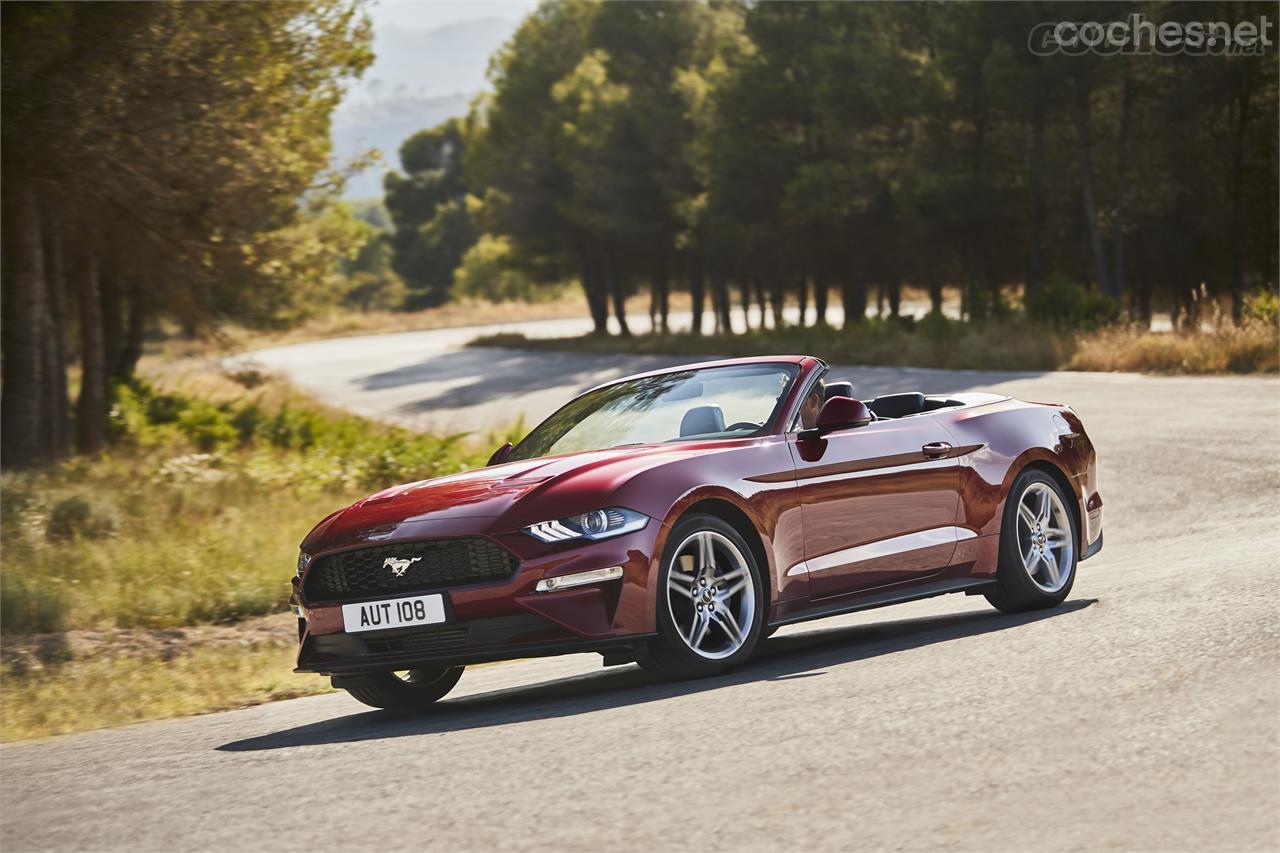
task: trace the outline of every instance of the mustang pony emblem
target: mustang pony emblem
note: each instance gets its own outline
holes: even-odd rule
[[[422,559],[422,557],[417,557],[404,559],[389,557],[384,560],[383,567],[390,567],[397,578],[403,576],[411,564]]]

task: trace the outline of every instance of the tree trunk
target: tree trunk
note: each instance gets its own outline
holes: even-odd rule
[[[658,282],[656,276],[650,280],[648,315],[650,332],[655,334],[658,330],[658,324],[657,320],[658,308]]]
[[[900,317],[902,285],[897,273],[891,271],[887,280],[886,285],[890,316],[894,318]]]
[[[928,288],[931,307],[931,313],[941,316],[943,311],[943,292],[940,278],[937,275],[935,270],[929,269]]]
[[[1244,252],[1241,216],[1245,132],[1247,124],[1249,103],[1247,93],[1237,97],[1235,108],[1231,164],[1229,217],[1231,236],[1230,284],[1233,322],[1239,324],[1243,316],[1244,298]]]
[[[609,295],[611,299],[616,320],[619,326],[619,331],[621,335],[629,337],[631,333],[626,316],[626,301],[622,285],[617,272],[615,260],[611,251],[607,250],[603,254],[604,262],[604,273],[607,283]]]
[[[750,315],[753,297],[750,277],[743,276],[740,280],[740,294],[741,306],[744,318],[744,330],[748,332],[751,330]]]
[[[49,432],[51,453],[56,459],[67,455],[71,448],[70,406],[67,388],[67,370],[66,335],[68,327],[66,300],[65,251],[61,227],[45,218],[45,266],[48,302],[46,400],[46,422]]]
[[[701,335],[704,309],[705,277],[701,258],[694,254],[689,254],[688,261],[689,291],[691,298],[691,320],[690,333],[696,336]]]
[[[608,296],[591,249],[585,246],[579,248],[581,275],[581,283],[593,323],[593,335],[608,335]]]
[[[12,249],[13,257],[6,269],[8,284],[3,317],[3,387],[0,402],[0,454],[5,468],[29,466],[45,461],[50,454],[48,425],[44,422],[47,370],[43,334],[47,312],[45,301],[45,277],[39,213],[34,188],[24,182],[16,191],[11,209],[6,211],[5,224],[12,238],[4,240],[6,253]]]
[[[127,315],[123,342],[111,378],[127,380],[133,377],[138,362],[142,354],[147,316],[146,305],[141,286],[136,284],[131,289],[128,302],[129,309]]]
[[[1078,140],[1078,160],[1084,208],[1097,280],[1104,293],[1118,299],[1120,295],[1114,291],[1112,281],[1108,273],[1098,215],[1092,170],[1090,126],[1090,110],[1087,89],[1082,88],[1079,93],[1075,118]]]
[[[84,259],[78,271],[79,287],[81,358],[82,373],[80,394],[77,403],[77,425],[78,447],[83,452],[90,453],[99,451],[105,442],[106,366],[99,265],[96,251],[91,244],[86,247]]]
[[[805,327],[808,304],[808,279],[806,274],[802,273],[798,278],[797,287],[799,318],[799,325],[801,328]]]
[[[847,272],[841,282],[841,291],[842,305],[844,312],[844,328],[851,328],[865,319],[867,306],[867,297],[865,284],[857,274]]]
[[[1024,299],[1034,294],[1041,286],[1044,275],[1044,236],[1046,216],[1046,203],[1043,183],[1044,159],[1045,114],[1044,99],[1038,91],[1033,100],[1032,123],[1032,142],[1029,179],[1031,198],[1031,240]],[[934,309],[940,311],[940,307]]]
[[[121,354],[124,348],[124,334],[122,289],[116,273],[99,257],[98,277],[101,303],[102,328],[105,371],[108,378],[117,376]]]
[[[820,272],[816,272],[813,277],[815,320],[815,326],[827,326],[828,294],[828,285],[825,276]]]
[[[1124,76],[1121,103],[1121,109],[1117,141],[1117,156],[1116,179],[1117,184],[1114,247],[1114,265],[1113,286],[1118,299],[1125,291],[1125,202],[1127,190],[1128,166],[1128,154],[1133,96],[1133,86],[1128,62],[1122,65]]]
[[[781,272],[773,277],[769,289],[769,299],[774,328],[780,329],[785,326],[784,310],[785,296],[785,281]]]
[[[669,273],[667,261],[665,257],[658,261],[655,282],[657,289],[659,326],[663,335],[669,334],[669,292],[670,288]]]
[[[714,268],[710,274],[710,284],[713,307],[716,313],[716,334],[733,335],[731,304],[728,282],[722,272]]]

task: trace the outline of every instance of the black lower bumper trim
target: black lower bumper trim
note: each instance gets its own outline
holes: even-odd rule
[[[1103,548],[1103,532],[1100,531],[1096,541],[1088,545],[1084,553],[1080,558],[1081,561],[1089,558],[1098,553]]]
[[[631,635],[619,638],[591,639],[571,634],[561,627],[533,614],[446,624],[430,630],[414,629],[367,633],[362,635],[341,633],[307,637],[300,651],[296,672],[348,675],[419,668],[462,665],[577,652],[591,652],[637,645],[651,635]]]

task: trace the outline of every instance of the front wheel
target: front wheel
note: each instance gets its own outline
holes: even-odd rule
[[[1067,597],[1075,579],[1078,534],[1076,521],[1061,487],[1043,471],[1032,469],[1019,474],[1006,502],[1002,527],[996,586],[984,595],[992,605],[1003,612],[1018,612],[1057,606]]]
[[[767,602],[759,568],[745,539],[729,524],[715,516],[696,514],[681,519],[673,528],[659,574],[657,596],[657,637],[646,644],[638,658],[640,665],[667,678],[694,678],[720,674],[750,657],[761,635]]]
[[[426,708],[445,696],[457,683],[466,667],[460,666],[443,668],[421,669],[398,672],[384,672],[372,674],[358,686],[346,687],[347,692],[363,704],[376,708],[404,710]]]

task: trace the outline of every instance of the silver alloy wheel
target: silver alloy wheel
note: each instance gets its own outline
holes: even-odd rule
[[[1041,591],[1051,594],[1058,592],[1069,582],[1074,565],[1074,545],[1069,512],[1058,493],[1045,482],[1033,482],[1022,492],[1017,509],[1017,542],[1023,566],[1030,578]]]
[[[677,547],[667,579],[667,603],[672,620],[686,645],[701,657],[716,660],[728,658],[742,647],[754,622],[756,605],[756,590],[746,559],[733,541],[718,532],[705,530],[691,534]]]

